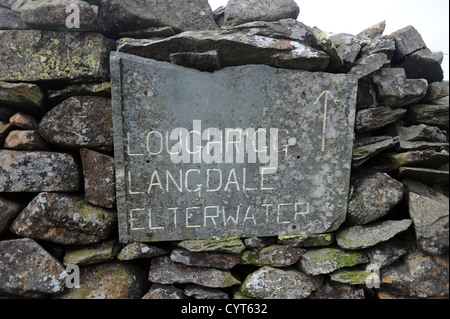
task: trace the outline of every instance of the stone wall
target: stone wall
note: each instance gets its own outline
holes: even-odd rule
[[[449,118],[448,82],[443,81],[442,54],[430,51],[415,28],[408,26],[389,35],[383,35],[385,24],[381,22],[356,35],[340,34],[329,36],[316,27],[309,27],[296,20],[300,10],[293,1],[230,0],[227,6],[212,13],[207,1],[65,0],[28,1],[0,0],[0,298],[197,298],[299,298],[322,299],[349,298],[448,298],[448,193],[448,140]],[[350,73],[359,78],[351,190],[347,218],[337,232],[284,237],[230,238],[176,242],[119,244],[118,239],[114,176],[113,134],[109,74],[109,53],[114,50],[211,72],[231,65],[256,64],[315,72]],[[70,288],[77,284],[73,265],[79,265],[80,288]],[[75,15],[79,11],[79,26]]]

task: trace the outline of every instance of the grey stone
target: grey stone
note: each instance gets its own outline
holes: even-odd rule
[[[115,53],[113,59],[113,83],[118,84],[113,92],[116,146],[115,152],[118,192],[118,211],[122,216],[119,225],[122,241],[150,241],[217,238],[308,234],[335,231],[343,221],[346,213],[353,127],[356,86],[355,78],[347,75],[277,69],[262,65],[256,65],[228,68],[211,74],[151,60]],[[181,167],[175,166],[170,155],[165,152],[156,156],[160,143],[157,132],[169,132],[177,127],[190,129],[201,124],[204,129],[210,127],[227,128],[280,127],[279,156],[277,176],[267,177],[272,186],[269,194],[250,174],[257,178],[260,167],[244,160],[217,166],[218,159],[210,163],[192,163],[185,157],[181,176],[191,169],[189,181],[196,175],[196,188],[182,176],[184,182],[179,184]],[[261,195],[248,196],[242,192],[242,185],[228,183],[248,164],[245,189],[257,187],[263,191]],[[177,209],[175,221],[173,213],[164,213],[177,207],[190,207],[190,214],[186,220],[185,209]],[[206,189],[218,186],[223,169],[222,188],[213,194]],[[148,231],[148,209],[152,210],[152,231]],[[119,80],[137,78],[138,87]],[[214,180],[205,185],[207,171],[214,174]],[[131,233],[129,221],[130,208],[134,219]],[[156,181],[157,175],[164,181],[158,186]],[[148,195],[156,200],[149,206]],[[149,135],[149,147],[144,146]],[[124,196],[131,191],[135,196]],[[208,217],[203,216],[206,206]],[[323,124],[326,115],[325,135]],[[286,145],[292,145],[286,153]],[[194,213],[192,207],[200,207]],[[120,63],[122,74],[118,68]],[[308,165],[298,163],[313,163]]]
[[[109,74],[108,61],[111,43],[102,34],[83,32],[68,32],[25,30],[0,31],[0,81],[45,81],[54,80],[79,82],[83,81],[90,82],[98,82],[105,81]],[[72,49],[67,52],[68,42]]]
[[[288,267],[296,263],[306,251],[301,248],[282,245],[270,245],[272,246],[265,247],[258,251],[252,250],[247,250],[241,253],[241,264],[248,265],[266,266],[283,267]]]
[[[152,258],[152,264],[150,268],[149,277],[148,277],[151,282],[163,284],[173,284],[177,283],[181,284],[192,283],[211,288],[225,288],[240,284],[240,281],[233,277],[229,271],[222,270],[204,267],[193,267],[173,262],[168,256]]]
[[[4,82],[0,81],[0,103],[9,106],[14,109],[19,109],[33,112],[44,112],[44,95],[41,89],[37,85],[29,83],[12,83]]]
[[[14,221],[11,227],[11,231],[17,235],[23,237],[34,238],[67,245],[81,245],[97,243],[108,238],[113,230],[117,220],[116,212],[90,205],[83,200],[81,196],[53,193],[39,193],[18,216]]]
[[[408,26],[394,32],[390,36],[396,41],[396,53],[394,57],[397,60],[401,59],[410,54],[421,49],[425,49],[426,45],[421,36],[419,32],[412,26]]]
[[[385,154],[378,159],[375,164],[379,169],[390,172],[404,166],[415,166],[429,168],[438,168],[446,163],[448,163],[449,157],[448,151],[443,150],[441,151],[437,151],[425,149],[426,150],[419,150],[411,151],[400,153],[389,153]]]
[[[448,152],[449,150],[449,143],[437,142],[431,142],[417,141],[413,142],[405,141],[399,141],[398,145],[396,147],[397,151],[402,152],[406,151],[423,150],[441,151],[444,150]]]
[[[89,203],[99,206],[109,208],[114,208],[116,199],[115,196],[116,189],[115,188],[115,181],[114,158],[88,149],[81,149],[80,152],[83,170],[85,198]]]
[[[446,142],[447,140],[446,134],[437,127],[427,125],[423,124],[414,125],[407,127],[402,126],[398,124],[394,129],[394,133],[398,136],[401,141],[417,141],[440,142]]]
[[[386,54],[382,53],[374,53],[361,58],[355,61],[353,66],[347,74],[352,74],[360,78],[367,76],[378,70],[383,67],[390,64],[390,60],[388,60]]]
[[[240,263],[240,255],[234,254],[219,253],[209,252],[197,252],[197,253],[182,249],[174,249],[170,255],[170,257],[173,262],[182,263],[188,266],[196,266],[216,268],[225,270],[230,269]]]
[[[220,6],[215,10],[213,12],[214,19],[217,24],[221,27],[224,25],[224,20],[225,8],[224,6]]]
[[[392,178],[385,173],[375,171],[361,170],[353,173],[352,180],[352,185],[354,189],[348,205],[347,221],[353,224],[362,225],[376,221],[385,215],[403,199],[403,193],[404,189],[403,184]]]
[[[149,291],[141,298],[144,299],[162,299],[166,300],[171,299],[175,300],[178,299],[183,299],[187,298],[185,297],[183,289],[176,288],[175,286],[171,285],[163,285],[154,283],[151,287]]]
[[[420,101],[426,94],[428,87],[428,82],[424,79],[407,79],[404,69],[400,68],[383,68],[373,74],[372,77],[376,90],[379,104],[388,107],[403,107]]]
[[[178,242],[178,246],[186,249],[192,252],[214,252],[231,253],[238,254],[245,250],[245,246],[240,238],[222,238],[222,239],[218,239],[194,240],[186,240],[179,243]]]
[[[278,243],[284,245],[299,247],[308,247],[327,246],[331,244],[335,241],[335,237],[334,233],[327,233],[325,234],[299,235],[287,236],[278,236]]]
[[[0,196],[0,234],[3,234],[8,228],[9,223],[13,220],[15,219],[22,209],[22,204],[19,203]]]
[[[364,299],[365,297],[364,289],[362,288],[336,282],[330,281],[326,281],[321,288],[317,290],[312,293],[309,299]]]
[[[301,270],[310,275],[314,275],[327,274],[344,267],[351,267],[360,264],[367,263],[368,261],[367,257],[362,253],[358,252],[346,252],[346,251],[334,248],[322,248],[309,250],[301,258],[298,265]]]
[[[365,270],[341,269],[331,274],[330,277],[331,280],[334,281],[341,283],[353,285],[362,285],[366,284],[366,280],[370,279],[370,276],[375,273]]]
[[[330,39],[336,48],[339,56],[342,60],[347,68],[350,68],[353,64],[358,56],[361,50],[361,46],[358,39],[354,36],[349,34],[341,33],[330,36]]]
[[[447,197],[439,193],[417,181],[409,180],[404,180],[403,183],[407,186],[408,192],[408,201],[409,213],[413,223],[419,249],[425,253],[435,255],[440,255],[448,251],[449,245],[449,202]]]
[[[74,149],[87,148],[100,151],[111,151],[113,147],[113,132],[112,117],[111,98],[101,97],[83,96],[85,97],[72,97],[66,100],[48,112],[41,121],[39,127],[39,133],[45,140],[52,144],[69,149]]]
[[[143,38],[141,39],[150,38],[161,38],[168,37],[172,36],[176,34],[172,27],[168,26],[164,26],[162,27],[152,27],[146,28],[142,30],[130,31],[124,31],[119,33],[119,37],[122,38],[127,38],[125,37],[134,38]]]
[[[0,273],[0,293],[5,294],[19,295],[26,297],[43,297],[49,294],[55,294],[63,291],[65,286],[65,280],[68,275],[60,263],[35,241],[31,239],[14,239],[10,240],[0,241],[0,269],[3,269]]]
[[[384,151],[394,147],[397,143],[397,139],[386,136],[367,136],[369,137],[357,138],[355,141],[353,149],[352,158],[352,166],[356,168],[360,166],[367,161],[373,158],[377,155]]]
[[[421,181],[428,184],[449,184],[449,172],[440,170],[427,168],[407,167],[400,167],[398,173],[400,178],[410,179],[409,178]]]
[[[59,104],[65,100],[71,97],[76,96],[96,96],[111,97],[111,82],[104,82],[102,83],[86,83],[70,85],[65,88],[61,90],[48,90],[47,95],[48,103],[53,106]]]
[[[406,114],[407,110],[399,108],[400,109],[395,109],[387,107],[375,107],[361,110],[357,112],[356,117],[355,129],[357,134],[373,131],[377,130],[395,122],[401,119]]]
[[[444,296],[448,295],[449,274],[448,267],[448,255],[436,256],[431,256],[416,249],[409,252],[400,262],[392,264],[381,272],[381,280],[383,289],[396,295],[424,298],[436,296]]]
[[[362,31],[356,35],[356,37],[363,40],[370,39],[375,39],[381,37],[385,30],[386,25],[386,21],[382,21]]]
[[[143,243],[134,242],[126,245],[127,246],[123,247],[117,255],[118,260],[129,260],[145,258],[151,258],[171,253],[166,249],[152,245],[147,244]]]
[[[70,264],[73,264],[81,266],[100,263],[109,261],[115,258],[117,254],[120,249],[120,245],[118,244],[117,240],[110,240],[94,245],[82,247],[73,246],[67,248],[64,256],[63,263],[66,266]]]
[[[169,55],[171,63],[183,66],[197,69],[201,71],[206,71],[211,72],[221,69],[220,57],[217,50],[211,50],[206,52],[191,52],[173,53]]]
[[[383,221],[361,226],[354,226],[343,229],[337,232],[336,236],[336,240],[339,246],[344,249],[348,249],[352,250],[368,248],[390,239],[399,233],[408,229],[412,222],[409,219],[399,220],[400,221],[392,220]]]
[[[321,51],[296,40],[288,41],[264,36],[242,33],[230,33],[226,31],[188,31],[163,39],[122,39],[118,41],[117,51],[162,61],[170,62],[170,55],[174,53],[191,52],[207,52],[213,50],[217,50],[220,57],[220,63],[222,67],[251,64],[264,64],[281,68],[298,69],[310,71],[322,71],[326,69],[330,59],[328,55]]]
[[[430,102],[444,97],[449,95],[449,81],[443,81],[441,82],[434,82],[429,84],[428,90],[426,95],[425,100],[426,101]]]
[[[247,276],[240,289],[241,294],[248,297],[259,299],[303,299],[309,296],[314,291],[320,288],[323,278],[320,276],[310,276],[296,269],[289,269],[285,270],[267,266],[263,267]]]
[[[218,289],[203,287],[197,285],[189,284],[185,287],[184,293],[186,296],[195,298],[196,299],[229,299],[228,294]]]
[[[276,21],[288,18],[297,19],[300,12],[298,5],[292,0],[277,0],[273,1],[265,0],[230,0],[227,4],[224,15],[224,25],[228,26],[231,25],[237,25],[254,21]]]
[[[395,42],[395,40],[389,36],[381,36],[379,37],[374,39],[362,48],[361,52],[361,56],[364,57],[373,54],[378,53],[382,53],[386,54],[388,60],[391,61],[395,52],[396,47]]]
[[[141,299],[149,288],[146,279],[146,275],[145,271],[136,265],[117,261],[111,261],[111,262],[94,265],[85,266],[80,268],[80,288],[76,289],[69,289],[54,297],[60,299]]]
[[[315,37],[317,42],[317,46],[323,51],[330,56],[329,66],[328,64],[327,70],[332,71],[340,71],[344,66],[344,62],[340,55],[339,55],[336,47],[330,39],[328,35],[317,27],[313,27],[313,33]]]
[[[74,159],[70,154],[58,153],[0,150],[0,192],[38,192],[45,191],[56,192],[60,191],[67,192],[79,191],[80,181],[80,175],[77,164]]]
[[[369,264],[373,264],[377,265],[379,269],[386,267],[398,260],[401,256],[405,255],[408,251],[408,243],[395,238],[366,249],[364,250],[364,254],[369,258]]]
[[[5,139],[4,146],[5,149],[17,150],[36,151],[48,151],[50,148],[46,141],[42,138],[36,130],[12,130]]]
[[[245,238],[244,243],[247,248],[254,249],[261,249],[272,244],[276,243],[276,241],[277,241],[275,237],[253,237],[249,238]]]
[[[92,5],[85,1],[75,0],[42,0],[38,1],[28,1],[20,10],[21,20],[27,25],[34,29],[51,30],[70,30],[74,29],[77,31],[104,31],[105,27],[102,22],[98,19],[98,13],[99,7],[95,5]],[[69,5],[76,6],[79,19],[79,27],[69,28],[67,25],[67,19],[70,19],[70,14],[76,11],[71,9],[66,12]]]
[[[449,105],[447,99],[447,104],[418,104],[410,106],[405,116],[405,119],[408,124],[424,124],[432,126],[436,126],[442,129],[448,130],[449,126]]]
[[[20,30],[29,29],[26,24],[22,22],[20,14],[21,13],[15,12],[6,8],[0,7],[0,30],[9,30],[13,29]]]
[[[426,79],[428,83],[439,82],[443,80],[444,76],[444,72],[441,66],[441,62],[438,58],[430,49],[426,48],[419,51],[413,53],[406,57],[403,62],[399,64],[399,67],[405,69],[405,73],[408,79]]]
[[[203,30],[208,30],[217,29],[218,27],[214,20],[212,12],[207,0],[194,0],[190,1],[178,0],[174,0],[169,2],[164,0],[153,0],[149,1],[137,0],[101,0],[99,14],[99,18],[104,21],[110,31],[117,32],[131,31],[153,27],[169,26],[178,31]]]

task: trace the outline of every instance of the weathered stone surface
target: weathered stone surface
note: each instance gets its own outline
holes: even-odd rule
[[[425,168],[409,167],[400,167],[398,173],[400,178],[411,179],[415,179],[427,184],[442,184],[440,183],[449,184],[449,171],[445,171],[436,169]]]
[[[446,104],[418,104],[410,106],[405,116],[407,123],[412,124],[424,124],[432,126],[436,126],[440,128],[448,130],[449,126],[449,109],[448,98]]]
[[[189,284],[188,284],[184,290],[184,294],[189,297],[192,297],[196,299],[229,299],[228,294],[218,289],[202,287],[197,285]]]
[[[187,297],[185,297],[183,289],[176,288],[175,286],[171,285],[164,285],[153,283],[149,291],[141,298],[144,299],[175,299],[173,300],[180,299],[184,299]]]
[[[113,90],[116,148],[115,152],[118,192],[118,210],[123,218],[119,224],[122,241],[154,241],[234,237],[269,236],[323,233],[335,231],[345,219],[348,191],[348,183],[353,133],[353,119],[356,91],[356,79],[349,75],[276,69],[263,65],[256,65],[228,68],[212,73],[200,72],[169,64],[114,52],[112,56],[113,71],[113,83],[117,83],[117,89]],[[181,173],[183,181],[180,185],[180,166],[175,166],[171,156],[162,147],[160,155],[154,155],[161,145],[158,133],[165,134],[176,128],[192,130],[193,124],[201,130],[211,127],[228,128],[279,127],[279,158],[277,176],[268,177],[272,190],[263,191],[261,196],[247,196],[241,187],[242,175],[238,178],[240,186],[229,184],[227,176],[231,173],[230,181],[248,165],[245,188],[262,187],[250,174],[257,178],[261,167],[256,161],[244,159],[218,165],[218,159],[207,163],[200,158],[196,164],[185,158]],[[219,184],[219,173],[223,174],[222,186],[213,194],[205,189]],[[120,80],[136,78],[136,86]],[[206,186],[207,168],[213,179]],[[150,208],[153,231],[148,232]],[[133,228],[129,224],[130,210],[133,216]],[[179,207],[176,213],[176,222],[172,211],[175,207]],[[156,186],[157,173],[162,184]],[[307,162],[316,163],[309,165],[296,165]],[[147,135],[150,145],[145,148]],[[326,122],[324,134],[324,118],[326,113]],[[185,175],[189,169],[188,183]],[[208,216],[203,216],[206,207]],[[286,153],[287,145],[292,145]]]
[[[254,21],[276,21],[288,18],[297,19],[300,12],[298,5],[293,0],[277,0],[273,1],[265,0],[230,0],[227,4],[224,15],[224,25],[228,26],[241,24]]]
[[[404,69],[400,68],[383,68],[372,75],[376,90],[379,104],[388,107],[403,107],[420,101],[426,94],[428,87],[428,82],[424,79],[407,79]]]
[[[425,49],[426,45],[421,36],[419,32],[412,26],[408,26],[394,32],[390,36],[396,41],[396,53],[394,57],[397,60],[401,59],[406,56],[412,53],[421,49]]]
[[[299,247],[310,247],[323,246],[327,246],[331,244],[335,241],[335,237],[334,233],[327,233],[325,234],[299,235],[285,236],[278,236],[278,243],[284,245],[294,246]]]
[[[432,256],[423,253],[417,250],[412,250],[400,261],[391,265],[381,272],[381,276],[382,288],[396,295],[426,298],[428,297],[448,295],[449,289],[449,266],[448,255],[438,256]]]
[[[373,53],[375,54],[368,55],[359,59],[355,61],[353,66],[347,74],[352,74],[360,78],[367,76],[378,70],[384,66],[389,65],[390,61],[387,58],[386,54],[382,53]]]
[[[86,201],[92,204],[108,208],[114,208],[116,204],[115,201],[115,195],[116,191],[115,186],[115,181],[114,158],[88,149],[82,148],[80,152],[83,170],[85,197]]]
[[[69,192],[78,191],[80,183],[80,176],[77,165],[73,157],[68,154],[59,153],[18,151],[0,150],[0,192],[39,192],[44,191],[59,192],[57,191]]]
[[[317,41],[317,46],[323,51],[330,56],[329,66],[328,64],[327,70],[332,71],[339,71],[344,67],[344,62],[341,57],[338,53],[336,47],[330,39],[328,35],[317,27],[313,27],[313,33]]]
[[[247,248],[254,249],[261,249],[272,244],[276,243],[276,241],[277,241],[275,237],[253,237],[249,238],[245,238],[244,243]]]
[[[17,12],[15,12],[6,8],[0,7],[0,30],[8,30],[13,29],[20,30],[29,29],[26,24],[22,22],[20,14]]]
[[[366,280],[369,276],[373,274],[373,272],[364,270],[352,270],[342,269],[335,272],[330,275],[330,279],[334,281],[346,284],[355,285],[362,285],[366,284]]]
[[[381,36],[377,38],[376,38],[371,41],[365,46],[362,48],[361,52],[361,56],[363,57],[368,56],[372,54],[379,53],[385,53],[388,60],[392,60],[394,54],[396,49],[395,40],[389,36]]]
[[[376,221],[385,215],[403,199],[403,193],[404,189],[403,184],[392,178],[385,173],[375,171],[361,170],[353,173],[351,183],[354,188],[353,193],[349,202],[347,216],[347,221],[352,224],[363,225]]]
[[[0,31],[0,81],[43,81],[47,80],[99,82],[106,79],[109,73],[108,60],[110,49],[110,44],[106,38],[97,33],[75,32],[37,31],[9,30],[11,31]],[[69,43],[71,50],[66,50]]]
[[[20,109],[32,111],[37,111],[41,112],[44,111],[44,96],[42,90],[38,86],[34,84],[24,83],[11,83],[0,81],[0,104],[4,104],[16,109]]]
[[[428,91],[424,100],[430,102],[444,97],[449,95],[449,81],[441,81],[443,82],[439,82],[429,83]]]
[[[354,143],[352,157],[352,166],[356,168],[360,166],[367,161],[384,151],[394,147],[397,142],[397,138],[392,138],[388,136],[369,136],[361,138],[357,138]]]
[[[230,269],[240,263],[240,256],[234,254],[203,252],[194,253],[187,250],[181,249],[174,249],[170,255],[170,259],[174,262],[180,263],[184,264],[188,266],[194,266],[209,267],[221,269]]]
[[[197,69],[201,71],[213,72],[213,71],[221,69],[220,58],[219,54],[217,50],[212,50],[205,52],[191,52],[173,53],[169,55],[170,62],[174,64]]]
[[[249,34],[239,33],[228,34],[228,32],[213,31],[189,31],[164,39],[159,39],[155,40],[147,39],[121,39],[118,43],[117,51],[153,59],[160,61],[170,61],[170,54],[184,52],[207,52],[213,50],[219,51],[221,66],[223,67],[252,64],[265,64],[271,66],[282,68],[297,69],[311,71],[321,71],[325,70],[329,62],[329,56],[323,52],[309,46],[298,41],[271,38],[269,37]]]
[[[92,5],[85,1],[75,0],[46,0],[44,1],[28,1],[20,10],[22,21],[34,29],[49,30],[70,30],[74,28],[77,31],[101,31],[105,28],[100,20],[98,20],[98,6]],[[76,11],[69,6],[69,10],[66,9],[69,5],[76,6],[79,19],[79,26],[67,27],[67,21],[73,24],[74,22],[69,15]]]
[[[394,125],[392,135],[398,136],[400,141],[417,141],[440,142],[447,142],[446,134],[437,127],[427,125],[424,124],[414,125],[407,127],[400,125]]]
[[[419,51],[413,53],[405,58],[401,64],[398,66],[405,69],[405,73],[408,79],[426,79],[428,83],[439,82],[443,80],[444,76],[444,72],[441,66],[441,61],[430,49],[426,48]]]
[[[246,277],[242,285],[240,291],[244,296],[260,299],[303,299],[307,297],[321,286],[322,280],[322,276],[310,276],[298,270],[292,269],[284,270],[275,268],[273,267],[265,266]]]
[[[401,167],[406,166],[412,166],[434,168],[438,168],[445,164],[449,162],[449,153],[445,150],[439,152],[437,151],[425,149],[425,150],[410,151],[401,153],[388,153],[383,155],[373,163],[376,167],[384,171],[393,171]]]
[[[80,196],[52,193],[39,193],[19,215],[12,224],[11,231],[19,236],[45,240],[56,243],[76,245],[92,244],[108,238],[116,223],[117,219],[116,212],[99,208],[88,204]]]
[[[111,98],[99,97],[83,96],[85,97],[72,97],[66,100],[54,108],[50,111],[46,113],[39,126],[39,132],[42,137],[50,143],[69,149],[87,148],[100,151],[111,151],[113,147],[113,130],[112,119]]]
[[[363,40],[370,39],[375,39],[381,36],[384,32],[386,25],[386,21],[382,21],[378,23],[377,23],[366,29],[357,34],[356,37]]]
[[[5,198],[0,196],[0,234],[3,234],[7,229],[9,222],[16,218],[16,217],[20,212],[23,207],[22,206],[22,205],[14,201]]]
[[[330,39],[336,48],[339,56],[342,60],[347,68],[351,67],[358,56],[360,52],[361,48],[358,38],[352,35],[344,33],[341,33],[330,36]]]
[[[370,108],[358,111],[356,115],[356,119],[355,128],[357,134],[373,131],[379,129],[395,122],[400,119],[405,115],[406,111],[405,109],[395,109],[387,107],[377,107],[373,108]]]
[[[186,240],[179,243],[178,246],[186,249],[192,252],[218,252],[227,253],[238,254],[245,250],[245,246],[240,238],[223,238],[221,239],[217,239],[195,240]]]
[[[312,293],[309,299],[365,299],[364,289],[362,288],[351,286],[352,285],[343,284],[331,281],[326,281],[321,288],[317,290]]]
[[[346,252],[346,251],[334,248],[322,248],[320,249],[316,249],[308,250],[302,257],[298,265],[301,270],[310,275],[327,274],[344,267],[351,267],[358,264],[367,263],[368,261],[367,257],[362,253],[356,252]]]
[[[173,262],[168,256],[152,258],[152,265],[150,268],[149,277],[148,277],[151,282],[163,284],[170,284],[179,283],[181,284],[192,283],[211,288],[227,288],[241,283],[227,271],[212,268],[202,267],[193,267]]]
[[[248,250],[242,252],[241,259],[241,264],[249,265],[266,266],[283,267],[287,267],[292,265],[297,262],[300,258],[300,257],[307,251],[301,248],[282,245],[273,245],[261,249],[260,251]]]
[[[138,30],[152,27],[169,26],[179,31],[198,30],[208,30],[217,29],[218,27],[214,20],[212,12],[207,0],[195,0],[191,1],[177,0],[172,1],[158,0],[143,1],[139,0],[101,0],[99,14],[99,18],[104,21],[110,31],[119,32]]]
[[[109,261],[115,258],[117,254],[120,249],[120,245],[118,244],[117,240],[110,240],[105,242],[101,242],[100,244],[83,247],[74,247],[67,248],[64,256],[63,263],[66,266],[70,264],[73,264],[81,266],[100,263]]]
[[[38,128],[39,123],[33,116],[23,113],[20,112],[15,114],[9,119],[10,123],[16,127],[26,130],[34,130]]]
[[[61,264],[35,241],[31,239],[15,239],[11,240],[0,241],[0,293],[7,294],[18,295],[28,297],[42,297],[48,294],[53,294],[58,293],[64,290],[67,274]]]
[[[115,261],[96,265],[80,267],[80,288],[76,289],[69,289],[56,296],[57,299],[141,299],[148,290],[148,284],[144,270],[133,264]]]
[[[5,149],[19,150],[36,151],[49,151],[49,146],[46,141],[42,138],[36,130],[12,130],[5,139],[4,146]]]
[[[374,223],[369,225],[348,227],[337,232],[336,237],[336,241],[341,248],[353,250],[368,248],[380,243],[388,240],[401,232],[405,231],[412,223],[410,219],[398,220],[400,221],[390,220]]]
[[[86,83],[70,85],[65,88],[61,90],[48,90],[47,93],[48,94],[47,98],[50,105],[56,105],[71,97],[76,96],[96,96],[111,97],[111,82],[104,82],[102,83]]]
[[[140,39],[156,38],[161,37],[159,38],[169,37],[175,35],[176,33],[172,27],[168,26],[165,26],[161,27],[151,27],[143,29],[144,30],[128,31],[120,32],[119,35],[120,38],[142,38]]]
[[[408,194],[408,201],[409,213],[414,226],[416,235],[418,248],[423,252],[434,255],[440,255],[448,251],[449,245],[449,202],[447,197],[439,193],[417,181],[408,180],[401,181],[407,186]]]
[[[373,264],[377,265],[379,269],[386,267],[390,265],[396,261],[402,256],[408,252],[408,243],[394,238],[387,241],[376,245],[376,246],[371,247],[364,250],[364,254],[369,258],[369,264]]]
[[[397,151],[402,152],[406,151],[423,150],[427,150],[440,151],[444,150],[448,152],[449,150],[449,143],[435,142],[413,141],[415,142],[403,141],[399,141],[399,142],[396,146]]]
[[[129,260],[145,258],[151,258],[162,255],[168,254],[171,252],[163,248],[152,245],[150,245],[143,243],[134,242],[127,245],[118,253],[117,258],[120,260]]]

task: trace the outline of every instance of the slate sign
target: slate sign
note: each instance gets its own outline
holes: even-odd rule
[[[333,231],[345,220],[348,197],[355,113],[357,79],[349,75],[281,69],[260,65],[250,65],[227,68],[213,73],[203,72],[167,63],[115,52],[111,56],[111,67],[119,233],[121,242],[171,241],[189,239],[311,234]]]

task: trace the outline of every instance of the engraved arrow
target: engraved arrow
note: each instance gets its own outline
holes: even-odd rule
[[[327,90],[324,90],[319,96],[314,104],[317,104],[322,97],[323,96],[325,95],[324,106],[324,117],[323,122],[322,141],[322,152],[324,152],[325,146],[325,136],[326,132],[327,116],[327,106],[328,96],[330,96],[333,100],[334,98],[331,93]]]

